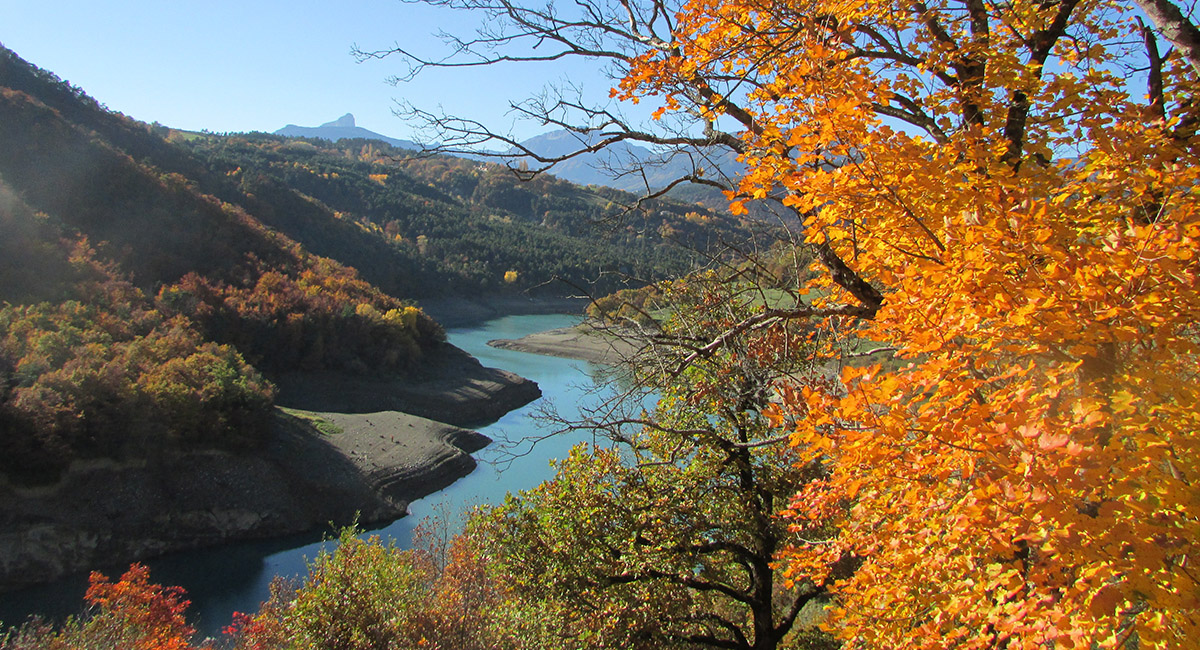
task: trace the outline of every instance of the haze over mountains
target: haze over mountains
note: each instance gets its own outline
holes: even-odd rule
[[[619,142],[598,152],[580,154],[555,164],[548,172],[561,179],[582,185],[598,185],[635,193],[660,189],[676,179],[692,174],[697,168],[703,169],[707,177],[714,178],[738,174],[743,167],[728,150],[694,151],[664,156],[647,147],[629,142]],[[306,127],[290,124],[274,132],[278,136],[320,138],[335,142],[345,139],[369,139],[382,141],[402,149],[419,150],[423,147],[415,141],[393,138],[356,126],[354,116],[348,113],[339,118],[316,127]],[[600,137],[559,129],[522,141],[521,146],[543,158],[566,156],[592,144]],[[724,197],[710,188],[694,188],[676,195],[680,200],[694,200],[716,208],[723,207]],[[544,164],[527,157],[510,160],[512,165],[526,164],[532,169],[540,169]],[[518,148],[511,148],[504,156],[519,152]],[[472,159],[487,159],[487,156],[463,156]]]
[[[705,174],[711,178],[735,173],[742,168],[730,152],[724,150],[677,152],[667,155],[660,154],[648,147],[628,142],[618,142],[597,152],[585,153],[555,164],[550,173],[575,183],[601,185],[635,193],[657,190],[677,179],[690,175],[698,168],[705,170]],[[603,137],[596,134],[581,134],[565,130],[556,130],[521,142],[522,147],[542,157],[564,156],[594,144]],[[542,164],[532,159],[526,161],[531,168],[538,168]]]

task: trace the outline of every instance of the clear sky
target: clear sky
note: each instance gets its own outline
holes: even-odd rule
[[[359,126],[393,137],[412,137],[412,128],[391,113],[397,99],[405,99],[419,107],[466,115],[507,131],[514,120],[505,116],[508,100],[525,98],[548,82],[568,77],[597,98],[606,97],[610,83],[585,62],[486,69],[429,71],[415,82],[391,87],[384,80],[404,70],[397,59],[357,63],[349,52],[354,44],[365,50],[384,49],[397,42],[427,53],[439,51],[440,42],[431,36],[439,29],[455,31],[470,27],[470,16],[397,0],[140,0],[109,2],[70,0],[0,0],[0,41],[23,58],[81,87],[104,105],[140,120],[188,130],[231,131],[273,131],[289,123],[312,127],[353,112]],[[523,138],[549,130],[535,124],[516,124],[514,132]]]

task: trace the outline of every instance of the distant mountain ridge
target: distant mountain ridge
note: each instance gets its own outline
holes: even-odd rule
[[[715,149],[665,155],[644,146],[628,142],[619,142],[597,152],[582,154],[560,162],[547,172],[563,180],[582,185],[599,185],[638,194],[660,189],[677,179],[691,174],[697,166],[704,169],[707,177],[714,178],[725,176],[735,177],[745,170],[731,152]],[[419,150],[425,148],[413,141],[389,137],[357,126],[353,114],[348,113],[339,118],[316,127],[307,127],[290,124],[275,131],[276,136],[318,138],[336,142],[343,139],[371,139],[385,142],[400,149]],[[599,137],[595,134],[586,135],[560,129],[529,138],[519,145],[541,157],[564,156],[590,145]],[[724,209],[725,199],[711,188],[696,188],[691,192],[680,193],[680,199],[704,202],[714,209]],[[457,157],[483,161],[497,161],[496,156],[508,156],[521,151],[516,146],[505,152],[475,155],[456,154]],[[524,162],[532,168],[540,168],[542,164],[530,157],[511,160],[514,165]],[[640,167],[645,174],[637,172],[614,176],[614,170],[633,170]]]
[[[730,151],[714,149],[664,154],[632,142],[618,142],[600,151],[581,154],[556,164],[549,172],[560,178],[582,185],[601,185],[635,193],[661,189],[679,178],[690,175],[697,167],[703,169],[707,177],[738,176],[745,168]],[[556,130],[522,141],[521,147],[543,157],[563,156],[591,145],[601,137],[597,134],[581,134],[565,130]],[[541,164],[532,159],[525,159],[531,168],[536,168]],[[616,170],[639,170],[643,172],[634,171],[614,177]],[[509,150],[509,154],[520,151],[516,147]]]
[[[274,134],[289,137],[321,138],[334,142],[344,139],[370,139],[382,141],[398,148],[413,150],[419,150],[423,147],[414,141],[394,138],[377,133],[356,125],[355,119],[352,113],[348,113],[337,119],[323,124],[317,127],[307,127],[289,124],[282,128],[275,131]]]

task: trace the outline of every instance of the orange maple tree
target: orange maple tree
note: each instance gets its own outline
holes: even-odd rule
[[[1200,220],[1197,210],[1196,72],[1178,51],[1161,52],[1155,31],[1124,3],[1082,0],[1043,2],[820,0],[693,0],[679,10],[672,46],[639,55],[617,92],[627,99],[660,94],[665,110],[691,110],[741,122],[747,172],[735,200],[776,196],[804,217],[806,239],[827,266],[809,304],[782,314],[766,311],[756,326],[789,317],[855,318],[859,343],[895,351],[890,363],[842,367],[840,383],[784,384],[770,416],[788,430],[800,458],[829,463],[832,478],[806,487],[787,512],[801,532],[808,520],[840,519],[837,543],[795,544],[785,559],[797,578],[820,576],[830,559],[850,550],[865,559],[860,571],[840,584],[832,623],[850,647],[1134,647],[1173,647],[1200,636],[1200,590],[1193,558],[1199,541],[1197,339]],[[708,81],[739,79],[734,95],[715,93]]]
[[[826,331],[828,370],[806,380],[783,382],[767,414],[790,438],[799,462],[824,462],[831,477],[805,486],[784,515],[794,520],[795,543],[782,559],[796,578],[822,582],[831,559],[853,552],[864,561],[853,577],[838,582],[836,606],[828,624],[853,648],[1173,647],[1200,636],[1200,586],[1192,564],[1200,534],[1196,405],[1198,288],[1197,141],[1200,34],[1187,11],[1167,0],[904,0],[578,0],[573,6],[525,5],[513,0],[425,0],[429,3],[484,13],[490,20],[475,38],[449,38],[450,57],[425,59],[400,48],[363,56],[401,55],[413,75],[426,68],[551,61],[572,55],[604,61],[617,81],[616,99],[657,104],[658,130],[637,127],[614,109],[587,107],[568,97],[515,104],[516,111],[581,135],[579,150],[557,157],[519,150],[546,167],[624,140],[682,149],[693,160],[710,160],[713,148],[732,150],[746,169],[728,193],[736,213],[753,201],[773,202],[796,214],[821,273],[795,290],[807,298],[786,306],[767,306],[706,342],[693,342],[683,365],[792,320],[807,319]],[[520,144],[473,121],[434,117],[429,120],[450,142]],[[840,521],[837,538],[804,543],[808,522]],[[719,175],[698,165],[675,180],[721,186]],[[846,345],[876,364],[846,363]]]

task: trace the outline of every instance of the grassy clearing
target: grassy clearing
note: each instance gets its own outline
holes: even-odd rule
[[[300,421],[303,424],[314,429],[322,435],[331,436],[343,433],[343,429],[322,418],[317,414],[313,412],[283,407],[277,407],[285,415]]]

